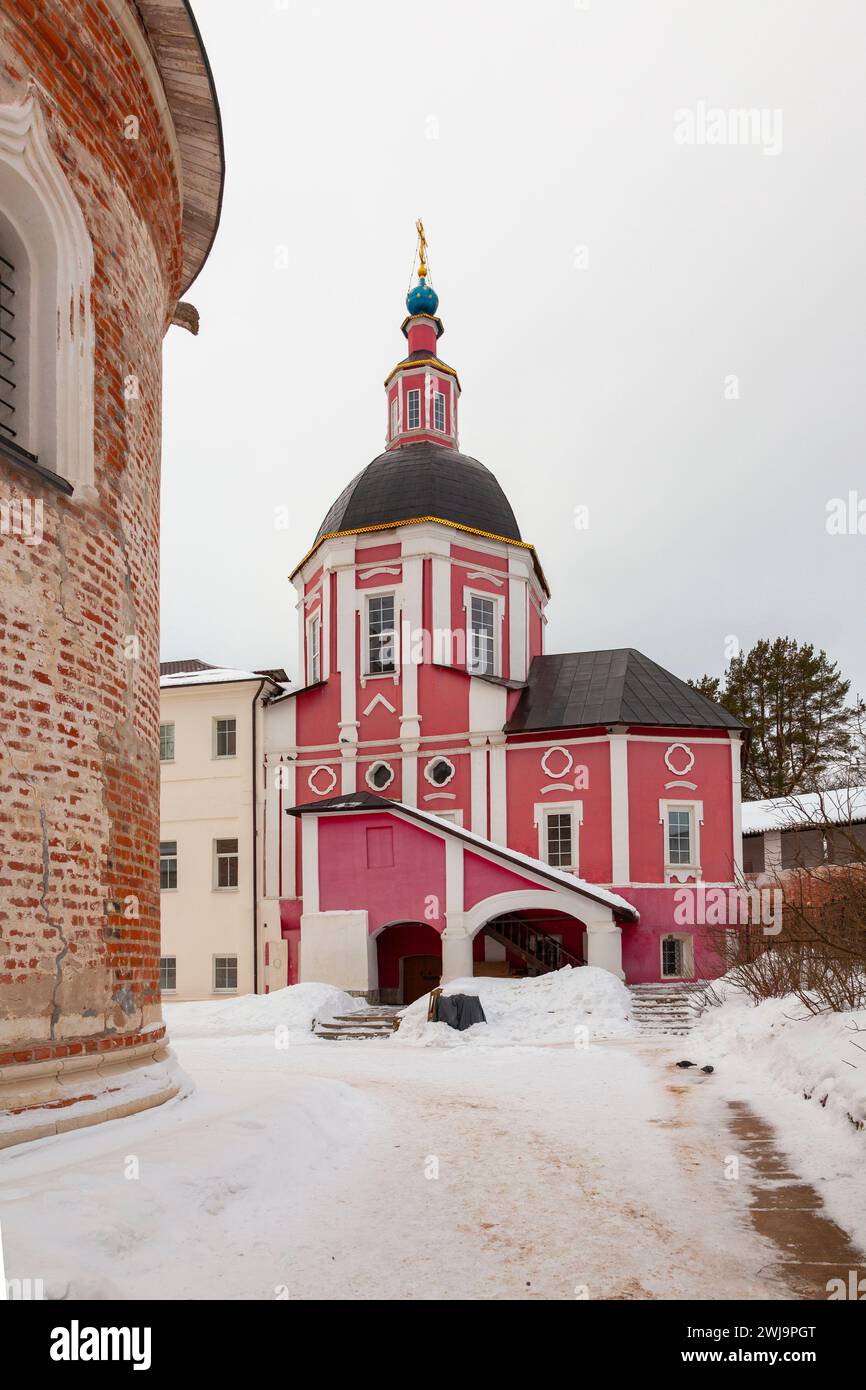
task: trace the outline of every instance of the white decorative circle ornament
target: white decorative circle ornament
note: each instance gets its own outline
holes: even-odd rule
[[[688,746],[682,743],[676,743],[669,746],[664,755],[664,760],[670,772],[676,776],[681,777],[686,775],[694,765],[695,759],[693,752]],[[685,765],[681,767],[674,764],[673,756],[679,749],[685,756]]]
[[[319,765],[310,772],[307,781],[308,788],[316,795],[323,796],[330,794],[335,788],[337,781],[336,772],[330,767],[326,765]],[[321,786],[316,783],[321,773],[330,779],[327,786]]]
[[[368,768],[365,779],[369,787],[376,792],[382,792],[393,782],[395,775],[394,769],[385,761],[376,761]]]
[[[565,747],[555,746],[548,749],[541,758],[541,767],[547,775],[555,780],[564,777],[571,769],[573,765],[573,757]],[[561,767],[552,767],[549,760],[557,754],[563,761]]]
[[[452,780],[456,773],[456,768],[449,758],[439,755],[429,760],[424,769],[424,777],[432,786],[442,787],[447,785]]]

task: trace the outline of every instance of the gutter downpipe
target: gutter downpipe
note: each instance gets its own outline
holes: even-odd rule
[[[263,677],[253,698],[252,705],[252,738],[251,742],[252,776],[252,846],[253,852],[252,875],[252,916],[253,938],[253,993],[257,996],[259,979],[258,956],[257,890],[258,886],[258,826],[257,821],[258,799],[257,752],[257,707],[259,699],[267,681]]]

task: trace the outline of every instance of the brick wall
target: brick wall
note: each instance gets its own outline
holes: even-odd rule
[[[92,296],[95,330],[95,486],[90,496],[66,496],[0,459],[0,500],[42,498],[44,538],[35,545],[8,531],[0,536],[0,1064],[132,1044],[159,1020],[158,540],[161,344],[179,289],[181,260],[180,199],[171,145],[150,85],[152,78],[102,0],[17,0],[0,12],[0,103],[20,101],[34,81],[52,142],[84,216],[95,249]],[[131,114],[138,121],[138,139],[126,139]],[[137,378],[138,399],[127,399],[129,377]]]

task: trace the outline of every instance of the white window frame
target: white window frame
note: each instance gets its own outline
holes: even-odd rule
[[[179,853],[177,840],[173,841],[160,841],[159,851],[160,863],[160,892],[178,892],[179,871]],[[163,859],[167,860],[174,859],[174,873],[175,881],[174,886],[162,887],[162,867]],[[163,854],[162,847],[165,844],[174,844],[175,848],[173,855],[169,854]]]
[[[492,594],[485,590],[464,588],[465,633],[466,647],[466,666],[468,674],[502,676],[503,627],[505,608],[504,595]],[[494,668],[492,672],[480,672],[474,669],[471,662],[472,648],[472,602],[473,598],[489,601],[494,607],[493,641],[494,649]]]
[[[239,965],[237,953],[223,952],[212,956],[212,993],[217,994],[237,994],[239,986]],[[235,969],[235,984],[231,986],[217,986],[217,961],[234,961]]]
[[[422,428],[423,420],[421,396],[422,394],[420,388],[412,388],[406,391],[406,429],[409,431]],[[412,399],[414,396],[417,400],[418,421],[416,425],[412,425],[411,421],[412,413]]]
[[[547,820],[550,814],[571,813],[572,862],[571,866],[549,866],[578,875],[580,860],[580,828],[583,822],[583,800],[571,800],[568,801],[536,803],[534,809],[534,823],[537,829],[538,843],[538,859],[548,865],[547,850]]]
[[[212,755],[215,760],[225,761],[237,758],[237,716],[213,716]],[[231,753],[219,753],[219,727],[220,723],[234,723],[235,752]]]
[[[307,665],[307,684],[314,684],[322,679],[322,657],[321,642],[322,634],[321,607],[308,617],[306,628],[307,643],[306,647]],[[314,634],[316,641],[314,645]]]
[[[677,932],[664,932],[659,939],[659,966],[660,980],[687,980],[695,978],[694,938],[693,933]],[[665,974],[664,969],[664,942],[670,938],[681,943],[682,974]]]
[[[704,811],[702,800],[661,799],[659,803],[659,819],[663,829],[664,882],[685,882],[690,879],[700,879],[702,875],[701,864],[700,828],[703,823]],[[669,814],[670,810],[683,810],[688,812],[690,817],[690,840],[691,858],[689,864],[670,864],[669,859],[669,837],[670,825]]]
[[[93,459],[94,423],[94,327],[91,294],[94,260],[92,243],[80,206],[50,140],[39,96],[34,90],[24,101],[0,105],[0,205],[9,215],[0,215],[0,238],[9,249],[16,268],[17,360],[16,444],[37,458],[38,463],[70,482],[76,491],[95,496]]]
[[[393,783],[396,775],[394,768],[392,764],[383,759],[377,759],[369,765],[365,774],[365,780],[368,786],[374,793],[380,795],[384,794]],[[390,778],[384,787],[377,786],[372,779],[373,773],[377,767],[386,767],[390,774]]]
[[[362,671],[363,681],[381,679],[398,681],[400,669],[400,605],[398,591],[392,587],[362,590],[363,602],[363,633],[364,645]],[[394,671],[376,672],[370,671],[370,599],[392,598],[394,607],[394,620],[393,641]]]
[[[390,402],[390,439],[392,440],[396,438],[399,432],[399,404],[398,393],[395,393]]]
[[[452,782],[456,774],[456,767],[452,760],[443,754],[435,754],[430,757],[424,766],[423,774],[428,783],[437,790],[441,790]],[[432,775],[432,769],[439,762],[445,763],[450,769],[449,776],[442,782],[437,782]]]
[[[439,390],[434,390],[433,395],[432,410],[433,428],[438,432],[443,433],[447,433],[447,407],[445,393]],[[441,425],[437,423],[437,404],[441,402],[442,421]]]
[[[160,763],[172,763],[175,761],[176,749],[176,726],[175,721],[160,721]],[[163,756],[163,730],[171,729],[171,756]]]
[[[160,994],[173,994],[177,992],[177,956],[160,956]],[[162,965],[163,961],[172,961],[174,964],[174,975],[175,981],[174,986],[167,986],[163,987],[162,980]]]
[[[240,887],[240,844],[238,836],[218,836],[212,840],[212,891],[219,893],[231,893],[238,892]],[[233,858],[235,862],[237,883],[233,884],[219,885],[219,860]],[[218,851],[218,845],[225,840],[233,841],[237,847],[235,851]]]

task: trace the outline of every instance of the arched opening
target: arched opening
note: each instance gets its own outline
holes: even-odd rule
[[[379,932],[376,939],[378,974],[378,1003],[408,1005],[439,984],[442,973],[442,945],[440,933],[428,923],[409,921],[389,925]]]
[[[558,911],[535,908],[518,909],[495,915],[483,925],[473,939],[473,972],[475,976],[524,978],[546,973],[567,966],[577,967],[586,963],[586,929],[584,924],[572,916]]]

